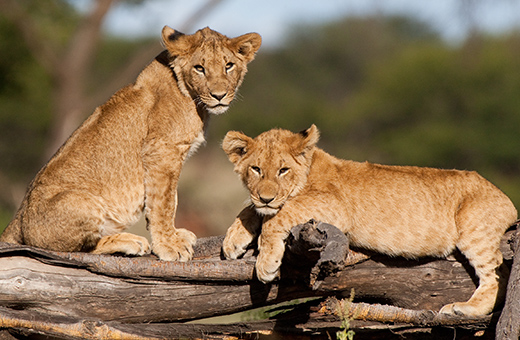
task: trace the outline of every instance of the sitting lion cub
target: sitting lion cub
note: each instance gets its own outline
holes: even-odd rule
[[[243,182],[249,190],[252,206],[245,208],[228,230],[223,246],[224,255],[231,260],[240,256],[261,230],[256,270],[258,278],[265,283],[277,278],[284,251],[284,241],[292,227],[313,219],[333,224],[349,235],[352,245],[390,255],[414,258],[425,256],[447,256],[457,247],[468,259],[480,280],[479,286],[469,301],[450,304],[443,307],[441,312],[450,314],[483,315],[491,312],[497,300],[501,298],[506,281],[496,273],[503,260],[498,246],[504,232],[517,219],[517,211],[507,196],[475,172],[400,166],[388,166],[337,159],[315,146],[320,136],[318,130],[313,124],[309,129],[296,134],[286,130],[275,129],[266,132],[253,139],[239,132],[229,131],[223,141],[223,148]]]
[[[137,221],[144,210],[152,241],[151,249],[161,260],[190,260],[196,236],[188,230],[174,228],[174,221],[177,205],[177,184],[184,160],[204,141],[204,130],[211,114],[217,115],[226,111],[246,73],[246,65],[252,60],[261,44],[261,37],[254,32],[231,39],[206,27],[192,35],[184,35],[165,25],[162,32],[163,45],[167,48],[141,72],[135,83],[124,87],[101,106],[78,128],[50,161],[40,171],[30,185],[21,206],[1,237],[0,241],[34,246],[59,251],[91,251],[95,253],[122,253],[140,255],[150,252],[150,245],[145,238],[121,232]]]

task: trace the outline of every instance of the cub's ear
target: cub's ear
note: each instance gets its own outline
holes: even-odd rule
[[[316,125],[312,124],[311,127],[305,130],[299,132],[300,136],[302,136],[306,144],[311,147],[316,145],[319,140],[320,136],[320,133]]]
[[[311,127],[298,133],[299,141],[297,149],[297,153],[306,156],[316,145],[320,138],[320,134],[318,128],[312,123]]]
[[[188,36],[180,32],[175,30],[168,26],[164,26],[162,32],[162,42],[164,47],[169,51],[171,55],[175,56],[183,54],[189,51],[192,46],[192,42],[189,38],[193,36]]]
[[[240,132],[234,131],[229,131],[224,138],[222,143],[222,147],[231,162],[235,164],[247,153],[250,146],[253,142],[253,139],[247,136]]]
[[[256,33],[249,33],[238,37],[230,39],[230,49],[233,50],[240,55],[243,56],[247,63],[254,59],[256,53],[260,47],[262,42],[262,39],[260,35]]]

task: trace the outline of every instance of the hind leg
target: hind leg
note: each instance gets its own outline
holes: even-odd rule
[[[503,299],[507,283],[508,271],[506,267],[502,265],[502,255],[499,250],[488,249],[460,249],[474,268],[475,272],[479,279],[479,285],[469,300],[465,302],[459,302],[446,305],[440,311],[440,313],[473,316],[485,315],[491,313],[495,305]]]
[[[456,314],[473,316],[490,314],[497,303],[500,303],[504,296],[507,284],[508,270],[503,264],[502,254],[499,248],[501,237],[516,215],[514,208],[511,210],[496,208],[492,211],[474,205],[471,209],[468,205],[459,211],[458,220],[459,239],[456,247],[462,252],[474,269],[479,281],[479,285],[471,297],[467,302],[459,302],[447,305],[441,309],[440,313]]]
[[[137,255],[141,256],[150,253],[151,249],[149,242],[146,238],[128,233],[119,233],[113,235],[105,236],[100,239],[92,253],[97,254],[105,254],[122,253],[128,255]]]
[[[471,297],[467,302],[459,302],[447,305],[441,309],[440,313],[459,314],[473,316],[490,314],[496,305],[502,302],[504,297],[509,273],[503,262],[502,254],[499,247],[501,239],[505,231],[517,219],[517,212],[511,201],[495,187],[489,187],[486,195],[467,198],[459,208],[456,217],[457,228],[459,236],[456,246],[465,256],[473,267],[479,280],[479,285]]]
[[[25,244],[46,249],[66,252],[89,251],[100,254],[122,253],[132,255],[142,255],[150,252],[150,246],[146,238],[126,233],[118,233],[127,227],[118,224],[111,220],[107,219],[103,202],[97,197],[85,191],[70,190],[62,192],[47,200],[42,199],[30,202],[22,217],[22,233]]]
[[[93,249],[101,237],[100,232],[100,226],[104,223],[102,210],[95,197],[86,192],[66,191],[60,193],[49,199],[34,199],[28,203],[21,217],[21,227],[24,244],[51,250],[68,252],[81,251],[89,251]]]

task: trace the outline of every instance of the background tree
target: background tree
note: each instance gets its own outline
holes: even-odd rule
[[[124,2],[130,5],[140,5],[144,0],[92,0],[92,8],[83,15],[66,0],[1,0],[0,5],[0,38],[3,45],[0,63],[0,99],[0,129],[5,132],[1,138],[0,156],[4,162],[0,168],[0,184],[4,189],[0,195],[0,218],[3,227],[20,201],[28,181],[41,165],[45,163],[94,108],[103,102],[119,88],[132,81],[149,60],[162,49],[158,39],[147,39],[135,40],[131,37],[124,39],[101,35],[102,24],[109,10],[118,2]],[[179,26],[180,30],[189,29],[219,4],[222,0],[208,0],[195,13]]]
[[[351,17],[317,26],[296,26],[281,47],[274,49],[262,48],[241,87],[241,100],[236,100],[227,115],[212,120],[208,134],[209,144],[188,161],[182,175],[180,185],[179,224],[192,229],[200,236],[223,233],[239,210],[246,195],[219,145],[226,132],[232,129],[255,135],[276,126],[298,131],[316,123],[322,132],[321,147],[338,156],[355,160],[477,170],[505,191],[518,206],[520,202],[520,155],[516,130],[520,119],[519,91],[520,83],[520,34],[513,32],[491,37],[472,26],[470,38],[458,44],[444,41],[432,27],[413,18],[377,16]],[[0,127],[0,186],[1,226],[7,224],[29,180],[48,157],[45,146],[50,144],[59,98],[73,98],[57,96],[58,80],[38,51],[63,58],[84,25],[101,22],[99,15],[108,11],[109,0],[98,0],[90,13],[82,14],[66,2],[58,0],[31,1],[1,0],[0,5]],[[101,34],[99,26],[88,35],[96,40],[82,64],[88,70],[69,73],[81,78],[81,98],[73,101],[82,105],[76,123],[59,124],[73,128],[120,87],[131,81],[148,61],[160,50],[158,34],[152,38],[139,40],[118,38]],[[214,0],[206,3],[181,29],[190,32],[196,29],[201,17],[220,2]],[[28,22],[38,34],[27,38],[23,23]],[[35,48],[30,39],[40,39]]]

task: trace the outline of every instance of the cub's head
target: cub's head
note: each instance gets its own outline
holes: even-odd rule
[[[247,70],[247,64],[254,59],[255,54],[261,44],[261,36],[255,33],[250,33],[231,39],[207,27],[198,31],[192,35],[185,35],[165,25],[162,32],[163,43],[170,55],[171,60],[170,64],[176,75],[180,89],[186,95],[195,99],[198,105],[204,105],[211,114],[220,114],[225,112],[234,98],[237,90],[241,83]]]
[[[234,170],[238,173],[244,184],[250,192],[250,198],[258,213],[264,215],[274,215],[280,210],[286,201],[300,192],[306,184],[313,156],[319,137],[319,132],[314,124],[310,128],[299,133],[293,133],[287,130],[275,129],[265,132],[253,139],[239,132],[233,131],[228,132],[223,141],[222,146],[229,159],[235,166]]]

